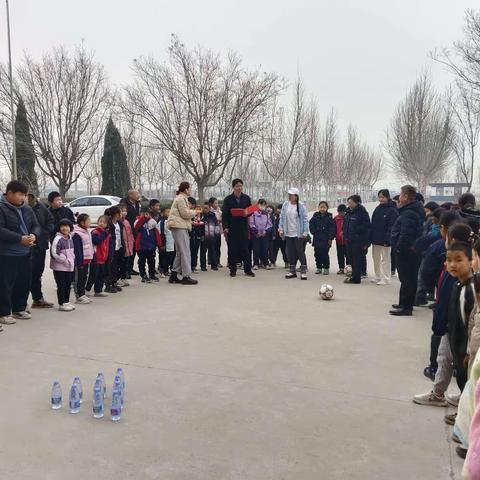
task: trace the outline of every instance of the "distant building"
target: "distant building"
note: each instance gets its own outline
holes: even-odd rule
[[[465,193],[468,188],[468,183],[432,183],[427,186],[427,198],[432,201],[441,202],[456,202],[461,194]]]

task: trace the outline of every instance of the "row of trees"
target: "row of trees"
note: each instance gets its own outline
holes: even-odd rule
[[[322,121],[317,102],[308,96],[300,79],[288,90],[284,80],[274,73],[246,69],[236,54],[221,55],[201,48],[188,49],[173,35],[166,62],[149,57],[136,59],[133,63],[134,81],[121,90],[113,90],[102,67],[82,45],[72,53],[60,47],[38,61],[26,56],[15,71],[14,88],[17,108],[16,131],[19,175],[36,190],[52,181],[63,195],[81,180],[90,192],[122,194],[131,186],[162,196],[169,196],[180,179],[190,179],[195,183],[199,198],[228,190],[228,181],[235,176],[243,177],[259,194],[279,199],[290,184],[301,185],[305,197],[336,198],[343,192],[369,192],[381,177],[386,163],[380,151],[367,145],[353,125],[340,133],[335,112],[331,111]],[[442,179],[455,159],[457,177],[472,185],[474,173],[475,153],[480,131],[480,14],[468,11],[466,18],[465,39],[450,50],[433,51],[431,57],[447,66],[456,76],[455,84],[445,96],[436,92],[428,75],[422,74],[396,109],[386,136],[385,149],[390,155],[390,164],[400,176],[424,189],[429,182]],[[0,64],[0,158],[10,167],[12,155],[7,70]],[[286,100],[286,91],[291,91],[291,101]]]

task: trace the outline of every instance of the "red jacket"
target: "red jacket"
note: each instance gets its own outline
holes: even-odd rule
[[[345,245],[347,243],[346,242],[343,236],[343,225],[344,219],[345,218],[340,215],[334,216],[334,220],[336,224],[336,240],[337,244],[341,245]]]
[[[107,263],[109,258],[110,252],[110,234],[108,229],[102,229],[98,227],[92,231],[92,241],[94,245],[95,251],[95,262],[98,264],[103,264]]]

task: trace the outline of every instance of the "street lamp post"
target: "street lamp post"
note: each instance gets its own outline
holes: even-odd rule
[[[12,179],[16,179],[17,177],[16,145],[15,136],[15,116],[14,109],[13,86],[12,61],[11,54],[11,42],[10,25],[9,6],[9,2],[10,1],[6,0],[7,31],[8,37],[8,46],[9,68],[10,95],[11,124],[12,130]]]

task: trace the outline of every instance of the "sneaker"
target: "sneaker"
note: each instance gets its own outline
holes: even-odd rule
[[[290,272],[285,275],[285,277],[286,279],[297,278],[297,276],[296,272]]]
[[[389,285],[390,283],[390,282],[383,280],[381,280],[379,281],[375,284],[381,286],[385,285]]]
[[[193,279],[189,277],[183,277],[181,281],[182,284],[185,285],[194,285],[198,284],[198,281]]]
[[[236,277],[236,271],[232,270],[230,272],[230,277]]]
[[[32,318],[31,314],[29,312],[25,311],[22,311],[18,312],[12,312],[12,316],[16,319],[24,320],[28,320]]]
[[[166,278],[166,275],[164,273],[160,273],[159,276],[160,279],[162,279]]]
[[[253,271],[247,271],[249,272],[245,272],[245,276],[254,277],[255,277],[255,273],[251,272]]]
[[[169,278],[168,282],[171,284],[181,283],[181,281],[178,277],[178,276],[177,272],[172,271],[169,277]]]
[[[302,274],[301,272],[300,279],[303,280],[307,280],[307,275],[304,271]]]
[[[434,392],[435,391],[431,391],[426,393],[413,396],[413,402],[420,405],[427,405],[440,407],[444,407],[449,406],[447,402],[444,395],[439,395]]]
[[[260,268],[256,265],[254,265],[253,268],[253,270],[257,270]]]
[[[196,268],[192,268],[192,273],[194,274],[198,274],[199,272],[200,271]]]
[[[322,274],[322,270],[321,268],[317,268],[315,272],[315,274]]]
[[[65,304],[60,305],[58,309],[60,310],[58,311],[69,312],[70,312],[74,310],[70,304],[69,303],[65,303]]]
[[[378,278],[374,278],[370,280],[370,283],[379,284],[377,283],[381,280]]]
[[[151,282],[159,282],[159,278],[157,276],[153,275],[151,275],[150,278]]]
[[[112,288],[116,289],[117,292],[121,292],[123,290],[122,287],[121,287],[116,284],[112,286],[114,287]]]
[[[84,295],[82,296],[77,298],[76,301],[77,304],[89,304],[93,301]]]
[[[32,306],[32,308],[51,308],[53,307],[53,303],[49,302],[47,302],[43,297],[39,300],[33,301]]]
[[[68,305],[74,310],[76,309],[75,305],[71,304],[73,303],[67,302]],[[64,305],[66,305],[65,303]]]
[[[267,270],[271,270],[273,267],[272,266],[268,264],[268,265],[265,266],[266,271]]]
[[[218,271],[219,268],[216,266],[212,266],[211,269],[213,271]]]
[[[460,398],[460,394],[447,394],[445,397],[448,404],[454,407],[458,407]]]
[[[129,287],[130,285],[130,281],[129,283],[126,279],[122,279],[123,285],[123,287]]]
[[[90,290],[86,290],[85,292],[85,296],[90,297],[92,296],[92,292]]]
[[[108,286],[105,288],[105,292],[110,293],[117,293],[117,288],[116,288],[113,286]]]
[[[203,272],[207,272],[208,271],[207,267],[201,267],[201,271]]]
[[[109,296],[108,293],[104,292],[98,292],[93,294],[95,295],[93,296],[98,297],[107,297]]]
[[[143,283],[152,283],[152,280],[147,276],[142,276],[141,281]]]
[[[456,418],[457,416],[457,412],[456,412],[452,414],[448,414],[444,416],[444,420],[447,425],[455,425]]]
[[[121,279],[119,279],[116,284],[116,286],[120,287],[124,287],[125,285],[124,281]]]
[[[131,270],[130,275],[137,276],[141,274],[137,271],[133,270]]]
[[[324,269],[323,271],[323,275],[329,275],[329,269]]]
[[[15,324],[16,322],[16,321],[12,316],[8,315],[6,316],[0,316],[0,324],[9,325]]]
[[[339,269],[339,272],[338,270],[337,275],[343,275],[345,274],[344,269]]]
[[[218,265],[218,268],[223,268],[223,266],[220,262]]]
[[[368,274],[366,273],[362,273],[361,277],[364,278],[368,278]]]

